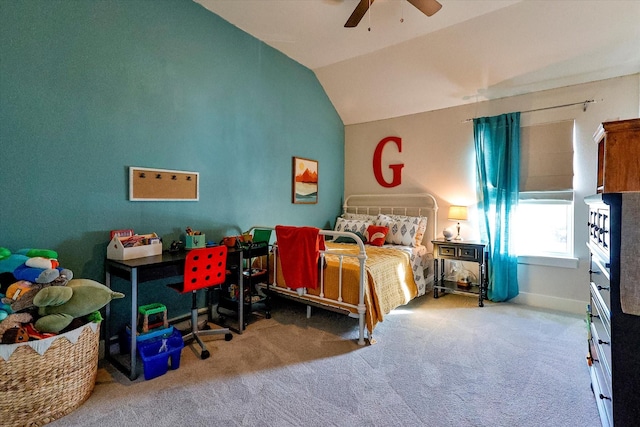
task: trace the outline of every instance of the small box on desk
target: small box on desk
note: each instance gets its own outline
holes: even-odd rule
[[[188,249],[204,248],[206,244],[206,241],[205,234],[201,234],[199,235],[189,235],[185,236],[185,248]]]
[[[125,236],[114,235],[109,244],[107,250],[107,258],[114,260],[126,260],[162,254],[162,244],[159,237],[154,233],[141,235]]]

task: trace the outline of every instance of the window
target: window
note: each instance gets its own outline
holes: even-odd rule
[[[557,256],[572,256],[573,252],[573,202],[556,202],[548,200],[523,200],[519,203],[516,215],[516,221],[515,252],[520,255]]]
[[[573,234],[574,212],[573,189],[573,120],[521,128],[521,151],[519,203],[515,219],[514,238],[515,252],[519,255],[558,257],[573,257]]]

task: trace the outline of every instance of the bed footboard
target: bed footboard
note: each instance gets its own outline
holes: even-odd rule
[[[334,240],[340,237],[350,238],[356,243],[358,248],[357,253],[328,248],[320,251],[320,265],[325,265],[327,255],[338,261],[337,284],[331,284],[331,291],[327,292],[328,288],[325,282],[325,274],[320,274],[318,286],[314,291],[304,288],[292,289],[278,283],[278,270],[277,243],[273,245],[274,254],[272,267],[273,275],[272,282],[262,286],[268,292],[272,292],[290,299],[305,303],[308,307],[307,316],[310,316],[310,306],[316,306],[345,314],[359,319],[359,328],[358,345],[365,345],[366,306],[365,301],[366,271],[365,264],[367,257],[364,243],[355,233],[326,230],[320,230],[319,234]],[[344,299],[346,282],[343,273],[343,263],[346,257],[357,259],[358,267],[357,278],[358,282],[357,297],[357,303],[350,302]]]

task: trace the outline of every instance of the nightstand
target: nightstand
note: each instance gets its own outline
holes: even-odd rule
[[[483,307],[483,300],[487,298],[488,280],[488,249],[486,244],[482,242],[437,239],[432,241],[434,250],[434,298],[438,298],[440,293],[452,293],[472,295],[478,295],[478,306]],[[478,263],[478,270],[477,283],[465,283],[448,280],[445,280],[445,260],[456,261],[464,261]]]

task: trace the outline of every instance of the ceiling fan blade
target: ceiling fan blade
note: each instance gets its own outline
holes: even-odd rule
[[[357,26],[368,10],[370,5],[375,1],[373,0],[361,0],[358,4],[345,24],[344,27],[348,28],[352,28]]]
[[[430,17],[441,9],[442,5],[436,0],[406,0],[426,15]]]

